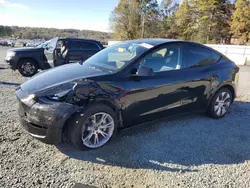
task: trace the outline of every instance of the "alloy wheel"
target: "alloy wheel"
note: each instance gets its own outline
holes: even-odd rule
[[[222,92],[217,98],[215,102],[214,109],[215,112],[217,116],[223,116],[228,110],[230,106],[231,102],[231,98],[230,94],[226,92]]]
[[[82,132],[82,141],[85,146],[91,148],[97,148],[102,146],[107,143],[110,138],[112,137],[114,130],[114,121],[112,117],[107,113],[103,112],[99,112],[101,113],[96,113],[89,118],[87,123],[85,124],[84,129]]]
[[[35,70],[35,65],[34,67],[33,63],[29,62],[24,62],[26,63],[23,63],[21,67],[24,73],[27,74],[31,75],[34,74]]]

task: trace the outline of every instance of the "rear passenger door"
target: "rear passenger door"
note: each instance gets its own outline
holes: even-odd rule
[[[217,80],[219,79],[218,75],[220,75],[219,73],[220,69],[216,68],[216,64],[222,56],[211,49],[204,47],[200,45],[192,44],[186,44],[184,51],[184,63],[186,68],[184,73],[186,78],[185,77],[186,82],[183,88],[183,92],[185,96],[182,104],[189,108],[190,106],[190,110],[197,110],[205,108],[210,92],[212,84],[216,84]]]

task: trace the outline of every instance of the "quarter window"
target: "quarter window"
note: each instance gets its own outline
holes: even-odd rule
[[[220,58],[221,56],[215,52],[211,50],[204,48],[193,45],[189,45],[186,49],[185,52],[185,56],[186,62],[188,67],[196,66],[207,65],[217,62]]]
[[[77,41],[71,41],[70,40],[69,45],[71,49],[90,50],[99,50],[99,48],[95,43],[91,42],[85,42],[79,41],[75,40]]]

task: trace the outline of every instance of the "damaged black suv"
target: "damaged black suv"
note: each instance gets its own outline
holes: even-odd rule
[[[141,40],[127,41],[116,44],[101,51],[87,60],[83,63],[76,63],[60,66],[38,74],[19,87],[16,92],[19,105],[19,115],[22,126],[29,134],[42,141],[51,144],[61,143],[62,135],[67,135],[72,144],[79,149],[96,148],[103,146],[114,136],[118,128],[124,127],[186,112],[199,111],[207,112],[212,118],[221,118],[226,114],[236,95],[239,68],[225,56],[210,48],[196,43],[163,39],[147,39]]]

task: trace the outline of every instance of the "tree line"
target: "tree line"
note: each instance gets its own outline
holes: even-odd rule
[[[177,0],[163,0],[161,4],[158,4],[157,0],[120,0],[118,5],[115,8],[110,17],[110,25],[114,33],[114,38],[117,40],[127,40],[139,38],[150,38],[154,37],[179,39],[199,42],[204,43],[230,43],[232,39],[236,39],[236,42],[240,44],[248,44],[250,41],[250,0],[238,0],[234,1],[230,0],[182,0],[181,3]]]
[[[55,37],[73,37],[86,38],[98,40],[103,42],[107,42],[109,40],[113,38],[113,37],[112,33],[103,32],[87,30],[66,29],[46,28],[25,27],[9,26],[4,26],[0,25],[0,37],[7,37],[19,39],[43,39],[47,40],[52,38]]]

